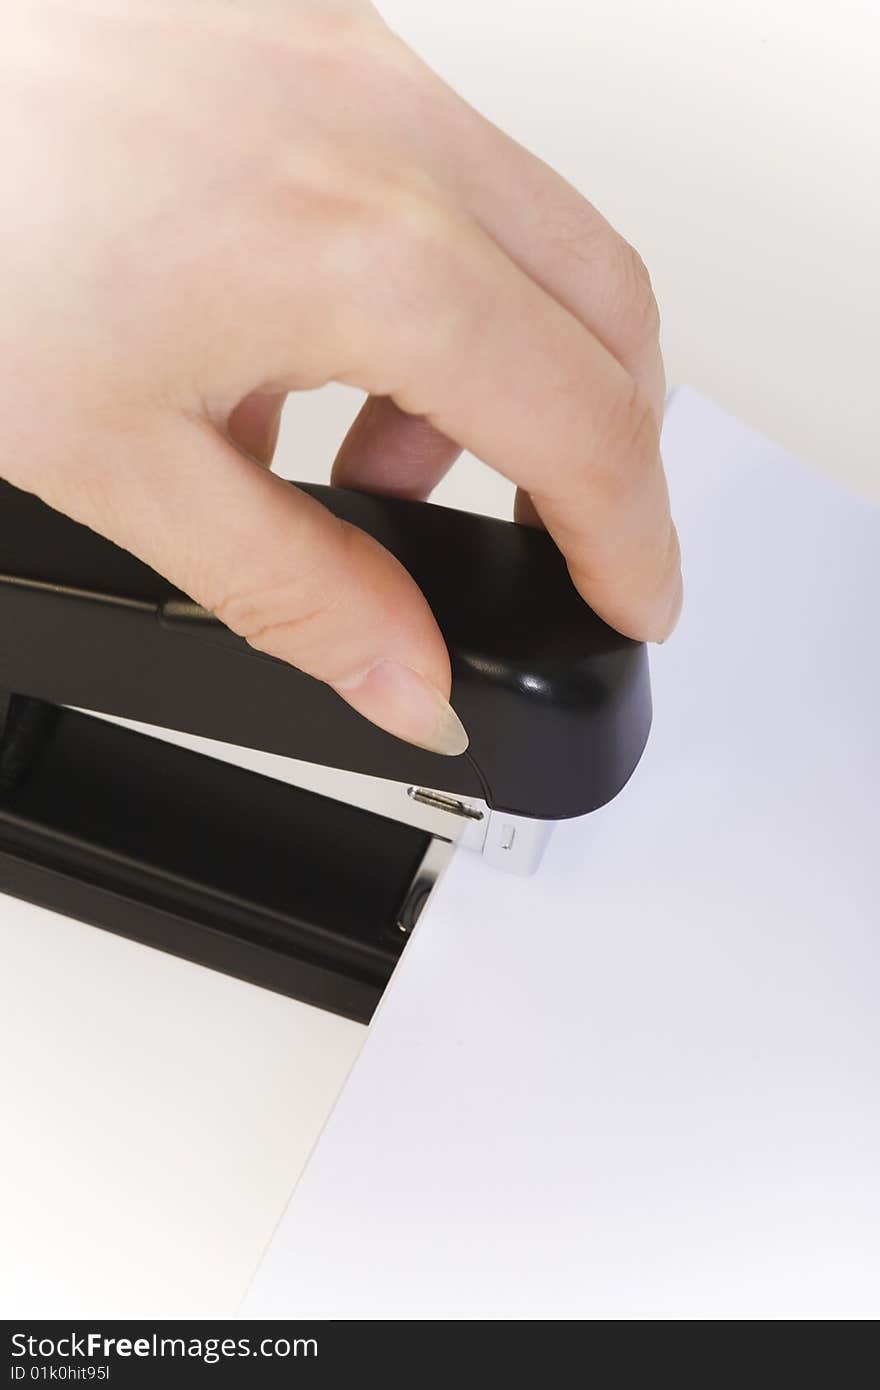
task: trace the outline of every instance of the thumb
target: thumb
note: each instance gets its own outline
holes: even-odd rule
[[[448,702],[451,678],[447,649],[426,600],[404,567],[370,536],[333,516],[318,502],[248,459],[205,421],[187,421],[125,446],[124,455],[90,467],[87,487],[77,487],[75,474],[66,474],[63,497],[45,499],[137,555],[262,652],[284,660],[332,686],[355,710],[388,732],[440,754],[457,755],[467,748],[467,734]]]

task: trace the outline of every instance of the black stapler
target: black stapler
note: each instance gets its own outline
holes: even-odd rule
[[[437,841],[429,833],[94,717],[104,714],[388,779],[464,827],[464,839],[498,865],[533,869],[549,823],[594,811],[617,794],[635,769],[648,737],[651,709],[646,648],[609,629],[579,598],[554,543],[538,530],[436,506],[303,484],[331,511],[367,531],[398,557],[424,591],[450,649],[454,706],[471,736],[467,754],[452,759],[421,751],[373,727],[327,687],[277,660],[260,655],[143,563],[27,494],[0,483],[0,890],[351,1017],[368,1020],[438,870]]]

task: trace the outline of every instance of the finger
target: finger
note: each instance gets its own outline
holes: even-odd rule
[[[229,416],[226,429],[230,440],[243,452],[266,467],[271,466],[278,440],[283,406],[287,395],[283,392],[257,392],[251,393],[238,403]]]
[[[338,452],[332,471],[332,482],[338,486],[420,500],[427,498],[451,467],[460,453],[460,447],[438,431],[424,418],[406,414],[388,396],[370,396],[356,417]]]
[[[446,647],[425,599],[400,562],[365,533],[338,520],[313,499],[241,454],[207,422],[174,421],[108,448],[108,459],[62,475],[59,494],[44,499],[133,552],[202,604],[257,649],[287,661],[332,686],[356,710],[392,734],[440,753],[460,754],[468,738],[448,702],[451,677]]]
[[[460,128],[461,138],[455,142],[455,161],[447,166],[446,177],[477,221],[524,271],[588,327],[638,382],[661,421],[666,387],[659,341],[659,315],[648,271],[637,252],[582,195],[557,172],[469,107],[457,94],[448,91],[445,102],[450,118]]]
[[[400,248],[398,218],[389,222],[397,254],[374,298],[363,293],[346,325],[353,384],[390,394],[405,413],[419,415],[527,491],[567,560],[574,582],[588,602],[612,625],[635,638],[662,640],[674,626],[680,604],[679,553],[659,451],[659,427],[651,402],[613,355],[573,314],[537,286],[479,227],[443,208],[411,215],[408,246]],[[389,297],[396,315],[394,331],[380,341],[374,325],[389,318]]]
[[[514,503],[514,519],[517,523],[537,529],[544,529],[544,524],[529,494],[521,488],[517,488]]]

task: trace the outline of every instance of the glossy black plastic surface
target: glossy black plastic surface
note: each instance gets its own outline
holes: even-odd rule
[[[350,770],[479,797],[495,808],[543,819],[565,818],[594,810],[616,795],[636,767],[648,735],[652,709],[645,647],[615,633],[585,606],[571,584],[562,557],[546,535],[528,528],[441,507],[309,485],[306,489],[339,516],[369,532],[401,560],[427,596],[451,652],[454,705],[471,737],[469,753],[452,759],[422,752],[371,726],[325,686],[282,663],[259,656],[137,559],[8,485],[0,485],[0,687]]]
[[[88,716],[14,695],[0,714],[0,890],[314,1005],[365,1022],[370,1018],[406,941],[396,921],[431,838],[422,831]]]

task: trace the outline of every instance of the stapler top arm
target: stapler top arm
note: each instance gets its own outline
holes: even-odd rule
[[[550,821],[591,812],[618,794],[638,763],[652,719],[647,658],[645,647],[616,633],[593,613],[574,590],[561,555],[547,535],[530,528],[432,505],[307,484],[304,488],[337,515],[365,530],[398,557],[424,591],[446,640],[453,669],[452,701],[470,736],[470,750],[456,759],[421,751],[381,731],[356,714],[331,689],[282,662],[262,656],[133,556],[11,486],[0,483],[0,688],[315,762],[480,799],[493,809]]]

